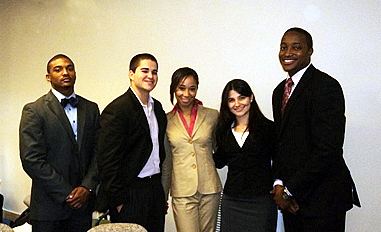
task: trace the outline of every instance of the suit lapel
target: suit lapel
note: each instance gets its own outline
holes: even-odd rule
[[[190,138],[192,137],[193,138],[199,128],[202,124],[203,121],[205,120],[207,113],[203,106],[199,105],[198,107],[196,119],[194,127],[192,132],[192,136],[189,136],[189,135],[182,122],[178,113],[177,111],[173,116],[172,114],[172,121],[184,135]]]
[[[247,140],[247,138],[242,147],[242,148],[239,145],[232,131],[232,128],[230,128],[228,132],[227,144],[229,144],[229,146],[231,149],[236,151],[237,150],[241,150],[244,147]]]
[[[61,123],[64,128],[64,129],[69,136],[71,140],[74,144],[76,143],[75,136],[72,128],[63,108],[56,97],[54,95],[51,91],[46,95],[46,98],[47,104],[49,108],[57,117]]]
[[[86,109],[85,102],[81,97],[77,96],[78,101],[77,110],[77,120],[78,124],[77,129],[77,140],[79,152],[81,150],[81,146],[83,138],[84,133],[84,129],[86,121],[86,115],[87,111]]]
[[[165,134],[166,128],[166,116],[160,104],[157,100],[153,99],[154,101],[154,110],[157,121],[159,128],[159,139],[160,137],[160,133]]]
[[[274,104],[273,108],[274,112],[274,120],[278,120],[281,121],[282,115],[281,116],[281,111],[283,95],[284,90],[285,80],[283,80],[278,86],[275,92],[274,93]]]
[[[300,80],[298,84],[295,88],[292,94],[287,103],[282,120],[281,132],[282,134],[283,130],[285,124],[288,119],[290,112],[292,112],[294,105],[297,103],[301,96],[311,79],[313,75],[313,72],[316,70],[313,65],[310,65],[310,66],[303,75]]]
[[[183,124],[177,111],[176,113],[172,115],[172,119],[171,121],[179,130],[180,131],[187,137],[190,137]]]
[[[196,120],[192,133],[192,137],[193,137],[205,119],[207,114],[207,112],[202,105],[198,105],[197,115]]]
[[[126,93],[128,98],[130,98],[127,100],[131,100],[133,104],[134,109],[137,115],[136,117],[138,120],[142,125],[146,132],[150,135],[150,133],[148,121],[143,108],[139,101],[135,95],[132,91],[131,88],[129,88]]]

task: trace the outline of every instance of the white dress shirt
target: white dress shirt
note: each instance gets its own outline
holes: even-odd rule
[[[72,127],[75,137],[76,141],[77,139],[77,107],[73,107],[69,102],[64,108],[64,110]],[[56,90],[52,88],[52,91],[56,98],[61,102],[62,99],[66,98],[68,99],[72,97],[76,98],[75,92],[74,92],[68,97],[67,97],[61,93]]]
[[[149,96],[148,103],[147,105],[144,105],[133,89],[131,88],[132,91],[135,95],[139,101],[145,113],[149,126],[150,134],[153,146],[151,154],[147,162],[141,171],[138,176],[140,178],[144,178],[156,174],[160,173],[160,168],[159,163],[160,165],[159,148],[159,141],[158,137],[159,131],[157,119],[154,110],[154,102],[151,96]]]

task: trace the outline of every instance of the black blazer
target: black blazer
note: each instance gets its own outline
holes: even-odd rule
[[[104,110],[101,115],[101,132],[99,138],[99,169],[102,180],[96,205],[96,209],[100,211],[104,211],[108,208],[113,208],[123,203],[127,195],[128,189],[132,187],[131,182],[137,177],[149,158],[152,150],[152,143],[147,119],[143,109],[139,101],[130,88],[126,93],[120,96],[110,103]],[[154,99],[154,111],[158,122],[159,130],[159,144],[160,168],[165,157],[164,142],[164,138],[167,121],[165,113],[162,108],[161,103]]]
[[[213,157],[217,168],[222,168],[226,165],[228,165],[228,170],[227,179],[223,191],[227,196],[243,199],[252,199],[259,195],[270,194],[271,188],[272,190],[273,179],[271,167],[271,160],[275,150],[274,126],[272,121],[264,118],[262,122],[259,122],[260,126],[255,138],[249,135],[241,148],[238,144],[229,126],[225,134],[217,135],[217,150]]]
[[[96,162],[95,160],[97,137],[99,127],[99,110],[97,104],[89,101],[77,95],[78,102],[77,111],[77,118],[78,122],[76,142],[72,128],[63,108],[58,100],[51,91],[34,102],[26,104],[23,108],[19,131],[20,155],[23,167],[32,180],[31,205],[31,218],[38,220],[60,220],[68,218],[73,211],[69,207],[65,206],[65,199],[75,187],[84,186],[90,189],[94,189],[98,183]],[[86,206],[81,210],[87,210]]]
[[[283,119],[281,115],[281,105],[285,81],[281,82],[275,89],[273,93],[273,112],[278,138],[279,149],[274,160],[274,166],[275,178],[281,179],[297,201],[300,207],[300,213],[309,216],[326,216],[351,209],[353,203],[359,204],[358,198],[352,178],[343,158],[343,146],[345,127],[345,109],[343,92],[339,83],[335,79],[311,66],[306,71],[292,94],[286,106]],[[352,188],[355,193],[352,195]]]

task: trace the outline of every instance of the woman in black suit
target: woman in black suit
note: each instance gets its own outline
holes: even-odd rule
[[[229,82],[225,87],[223,91],[220,110],[220,116],[217,127],[217,143],[218,147],[217,151],[214,155],[214,159],[217,168],[222,168],[227,164],[228,170],[227,180],[225,184],[221,212],[221,231],[237,232],[250,231],[276,231],[277,209],[270,193],[273,181],[271,166],[271,159],[274,152],[275,143],[273,123],[264,116],[260,110],[255,100],[254,95],[249,85],[243,80],[236,79]]]

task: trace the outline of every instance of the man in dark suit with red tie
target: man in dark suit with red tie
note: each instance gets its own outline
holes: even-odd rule
[[[339,83],[331,77],[315,68],[311,63],[311,56],[313,52],[312,37],[308,32],[300,28],[291,28],[283,35],[280,46],[279,59],[284,70],[288,73],[288,77],[277,86],[273,93],[273,114],[278,137],[278,151],[274,159],[273,165],[275,179],[273,192],[275,201],[283,213],[285,232],[296,231],[300,232],[307,231],[344,231],[346,212],[353,207],[353,204],[360,205],[355,186],[343,157],[343,145],[345,129],[345,108],[343,92]]]
[[[93,191],[98,183],[96,162],[95,158],[98,132],[100,128],[99,121],[99,110],[97,104],[75,94],[74,87],[76,76],[74,64],[70,58],[63,54],[58,54],[48,61],[46,78],[51,84],[52,89],[45,95],[41,97],[34,102],[26,104],[23,108],[19,131],[20,155],[23,167],[32,180],[31,203],[30,207],[32,228],[32,232],[84,232],[91,228],[94,197]]]
[[[142,53],[131,58],[129,71],[130,87],[127,92],[112,101],[104,110],[101,115],[101,130],[99,142],[99,169],[102,180],[97,201],[97,210],[102,211],[109,209],[112,222],[128,222],[140,224],[150,232],[163,232],[166,209],[166,202],[161,181],[161,167],[165,157],[164,144],[164,137],[167,123],[166,116],[159,101],[151,97],[150,93],[156,86],[158,79],[158,62],[152,54]]]

